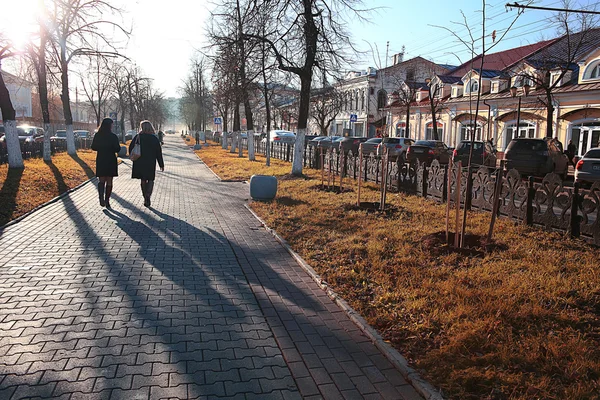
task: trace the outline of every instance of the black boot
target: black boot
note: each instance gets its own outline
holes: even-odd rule
[[[144,200],[144,206],[147,206],[147,181],[141,180],[141,187],[142,193]]]
[[[112,191],[112,185],[106,185],[105,202],[105,204],[106,208],[111,209],[110,202],[109,202]]]
[[[151,206],[151,197],[153,189],[154,183],[154,181],[147,181],[146,186],[146,190],[144,206],[149,207]]]
[[[98,188],[99,202],[101,207],[104,207],[105,205],[105,198],[104,200],[105,192],[105,182],[98,182]]]

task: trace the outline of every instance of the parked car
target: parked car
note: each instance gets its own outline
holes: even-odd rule
[[[381,142],[377,148],[378,155],[383,156],[383,146],[387,147],[388,155],[388,159],[392,161],[400,160],[402,163],[406,161],[406,152],[409,146],[413,144],[414,140],[406,138],[386,137]]]
[[[496,150],[490,142],[486,141],[474,141],[472,160],[472,164],[477,165],[483,165],[491,167],[496,167],[497,161]],[[454,162],[461,161],[463,165],[467,165],[469,157],[471,145],[471,141],[462,141],[453,153]]]
[[[322,149],[328,149],[332,147],[336,148],[336,144],[335,142],[340,140],[344,138],[340,136],[328,136],[321,140],[317,143],[317,146]]]
[[[600,148],[592,148],[586,152],[582,158],[577,162],[575,169],[575,182],[582,183],[587,183],[600,182]]]
[[[19,138],[19,142],[22,144],[26,143],[43,142],[44,136],[44,130],[43,128],[26,125],[22,125],[17,127],[18,134]]]
[[[523,175],[528,175],[542,177],[549,173],[554,172],[566,178],[568,171],[568,158],[555,143],[552,138],[535,139],[531,138],[517,138],[511,140],[505,153],[506,165],[507,169],[516,169]]]
[[[272,130],[270,133],[270,143],[281,143],[294,144],[296,139],[296,135],[292,132],[283,130]],[[261,142],[266,143],[266,137],[265,137]]]
[[[138,133],[134,130],[128,130],[125,134],[125,141],[128,141],[133,139],[133,137]]]
[[[338,150],[342,149],[346,155],[351,151],[354,156],[358,154],[360,144],[367,141],[368,139],[367,137],[363,137],[347,136],[349,137],[344,137],[340,140],[336,142]]]
[[[411,163],[418,161],[430,165],[435,159],[442,164],[448,164],[451,157],[452,151],[443,141],[429,140],[418,140],[408,148],[406,156],[407,156],[407,161]]]
[[[50,137],[50,140],[53,141],[65,141],[66,139],[66,130],[57,130],[55,133],[55,135]]]
[[[90,132],[86,130],[74,130],[74,135],[76,138],[87,139],[91,139],[92,137],[90,134]]]
[[[315,135],[305,135],[305,140],[304,140],[306,145],[310,144],[311,141],[316,138],[321,136]]]
[[[316,147],[320,141],[325,139],[328,137],[326,136],[317,136],[309,141],[307,145],[310,146]]]
[[[382,138],[371,138],[367,140],[362,144],[362,153],[367,156],[372,153],[377,155],[377,149],[378,145],[382,142]]]

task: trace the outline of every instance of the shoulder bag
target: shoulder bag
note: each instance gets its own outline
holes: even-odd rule
[[[136,138],[136,142],[132,151],[129,157],[130,160],[135,161],[141,157],[141,152],[140,135],[138,134]]]

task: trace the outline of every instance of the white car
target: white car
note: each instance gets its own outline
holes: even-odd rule
[[[282,130],[272,130],[270,133],[270,139],[271,143],[279,143],[294,144],[296,140],[296,136],[293,132]],[[266,142],[266,138],[265,138],[261,141]]]

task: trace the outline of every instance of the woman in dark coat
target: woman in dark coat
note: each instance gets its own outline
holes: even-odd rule
[[[99,179],[98,186],[99,201],[101,206],[111,209],[109,201],[112,192],[113,182],[113,177],[118,176],[118,167],[116,153],[120,152],[120,145],[118,137],[112,133],[112,128],[113,120],[109,118],[105,118],[98,129],[94,136],[91,148],[97,152],[96,161],[96,175]]]
[[[151,206],[151,197],[155,178],[156,164],[158,161],[161,171],[164,171],[164,164],[162,154],[161,145],[158,138],[154,134],[155,132],[151,122],[146,120],[140,123],[140,133],[134,137],[129,146],[129,153],[131,154],[138,140],[141,147],[141,157],[133,161],[132,178],[141,180],[141,187],[144,200],[144,204],[147,208]]]

